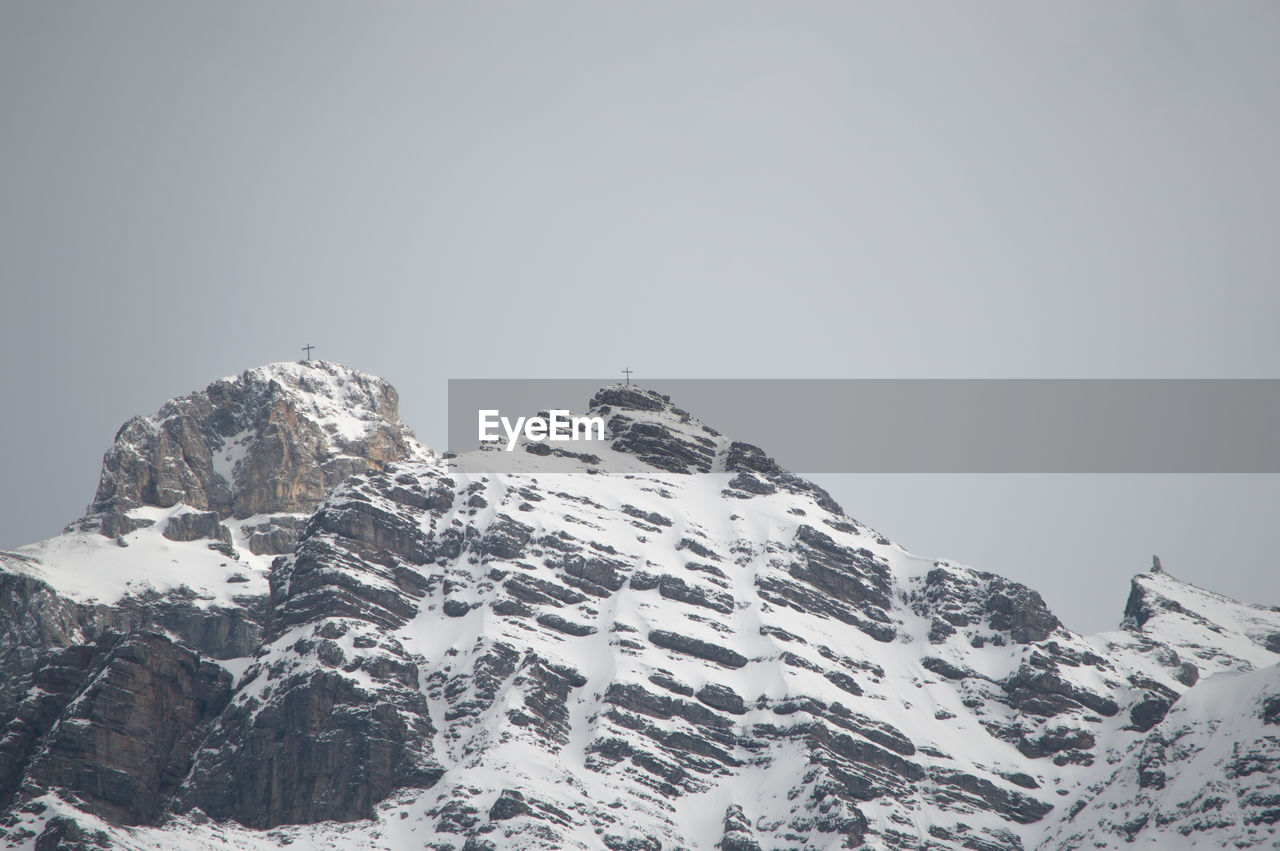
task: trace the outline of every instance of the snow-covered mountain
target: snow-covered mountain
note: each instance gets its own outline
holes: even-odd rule
[[[395,414],[395,393],[385,382],[327,363],[273,365],[210,386],[120,430],[89,516],[53,539],[0,557],[0,658],[8,675],[0,695],[0,842],[8,847],[269,847],[485,849],[1074,848],[1139,840],[1153,847],[1273,847],[1278,841],[1280,611],[1237,603],[1156,572],[1136,576],[1119,631],[1083,637],[1064,627],[1031,588],[961,565],[917,557],[846,515],[824,490],[781,469],[759,448],[731,440],[654,393],[623,385],[602,388],[588,409],[607,420],[610,448],[590,456],[562,453],[563,473],[469,473],[421,448]]]

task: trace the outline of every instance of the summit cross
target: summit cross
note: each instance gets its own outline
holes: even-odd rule
[[[306,353],[306,360],[309,361],[311,360],[311,352],[314,347],[310,344],[308,344],[302,348]]]
[[[622,371],[626,377],[625,381],[626,385],[629,385],[629,378],[633,371],[628,368],[626,368]]]

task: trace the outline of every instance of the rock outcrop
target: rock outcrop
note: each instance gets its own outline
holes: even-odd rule
[[[181,801],[181,809],[197,808],[217,818],[234,818],[253,827],[372,817],[374,805],[398,788],[431,786],[443,772],[432,753],[434,729],[419,678],[419,667],[392,632],[419,613],[415,601],[425,593],[426,582],[417,571],[428,556],[429,541],[413,522],[414,506],[405,502],[337,498],[323,506],[308,525],[306,536],[293,555],[279,559],[273,573],[269,631],[253,668],[209,739]],[[405,488],[383,472],[370,475],[388,491]],[[420,493],[415,483],[407,493]]]
[[[393,387],[381,379],[322,361],[274,364],[215,382],[204,389],[166,403],[155,415],[130,419],[117,433],[114,446],[105,454],[101,479],[89,513],[103,518],[104,531],[114,537],[122,528],[120,516],[139,506],[167,507],[181,503],[225,517],[280,513],[311,513],[330,490],[348,476],[393,461],[425,458],[426,453],[398,417],[398,395]]]
[[[145,824],[156,820],[187,773],[194,751],[210,721],[220,713],[229,696],[232,677],[222,667],[181,646],[162,634],[140,631],[112,641],[100,642],[82,683],[55,726],[43,740],[42,748],[27,766],[25,783],[30,787],[57,788],[74,795],[90,811],[122,824]]]

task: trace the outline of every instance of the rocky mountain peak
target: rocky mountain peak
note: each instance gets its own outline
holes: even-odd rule
[[[764,449],[749,443],[730,439],[672,402],[669,396],[636,385],[614,384],[600,389],[590,400],[589,414],[606,419],[611,450],[633,456],[655,471],[679,473],[736,473],[729,483],[731,489],[745,497],[752,495],[763,496],[784,492],[813,498],[821,507],[836,514],[843,514],[843,510],[824,489],[783,468]]]
[[[623,384],[614,384],[601,388],[591,399],[590,406],[593,410],[606,406],[626,410],[657,411],[676,410],[669,396],[637,385]],[[686,414],[681,410],[679,414]]]
[[[104,458],[100,482],[89,512],[110,536],[128,530],[124,513],[140,506],[170,507],[180,502],[225,517],[244,518],[255,514],[312,512],[329,490],[347,476],[394,461],[430,458],[398,415],[398,393],[387,381],[338,364],[313,361],[270,364],[216,381],[204,389],[166,402],[154,415],[135,417],[123,425]]]
[[[605,417],[613,451],[634,455],[646,464],[659,470],[678,473],[710,472],[715,465],[718,454],[728,444],[720,433],[702,423],[686,411],[672,404],[670,397],[638,386],[617,384],[604,387],[594,395],[590,402],[589,415]]]
[[[1276,664],[1280,659],[1280,609],[1245,604],[1185,582],[1163,571],[1138,574],[1132,580],[1130,593],[1124,611],[1122,629],[1142,638],[1156,640],[1195,659],[1203,670],[1244,670]]]

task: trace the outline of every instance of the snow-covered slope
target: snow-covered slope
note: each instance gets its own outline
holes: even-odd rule
[[[93,531],[72,530],[33,545],[25,546],[11,553],[0,553],[0,565],[9,571],[25,573],[49,584],[65,597],[82,602],[115,603],[130,594],[166,593],[183,586],[191,590],[201,605],[235,605],[235,597],[265,595],[272,554],[253,555],[248,545],[249,531],[256,519],[219,523],[226,531],[228,542],[216,550],[209,545],[223,543],[221,536],[185,541],[165,537],[164,531],[175,518],[200,514],[184,503],[168,507],[142,506],[126,513],[139,526],[112,539]]]
[[[1275,848],[1280,841],[1280,669],[1273,665],[1256,671],[1218,673],[1190,690],[1151,734],[1132,746],[1104,780],[1094,785],[1047,839],[1046,848],[1133,848],[1170,849]]]
[[[118,802],[82,777],[119,769],[109,739],[87,735],[81,776],[67,773],[66,762],[27,756],[21,789],[0,829],[14,847],[102,833],[113,847],[325,847],[495,849],[1033,848],[1074,840],[1085,823],[1110,831],[1092,812],[1133,797],[1124,768],[1176,723],[1198,725],[1254,710],[1223,700],[1185,702],[1224,678],[1215,671],[1265,671],[1280,659],[1269,644],[1280,613],[1223,599],[1158,573],[1138,577],[1121,631],[1083,638],[1063,626],[1032,589],[962,565],[919,558],[848,517],[823,490],[777,467],[763,452],[708,428],[664,398],[633,387],[610,387],[593,399],[589,411],[607,418],[611,446],[593,455],[560,454],[564,472],[485,472],[476,459],[409,458],[364,467],[333,488],[269,567],[244,560],[270,592],[254,656],[230,664],[233,683],[179,676],[178,694],[212,693],[163,756],[175,768],[154,796],[167,824],[123,826]],[[244,553],[254,518],[222,517],[230,542],[193,540],[172,546],[201,548],[154,575],[161,526],[206,507],[151,506],[124,512],[155,526],[123,533],[127,549],[97,534],[113,555],[139,553],[115,567],[116,588],[146,580],[159,589],[178,569],[205,576],[202,593],[221,604],[230,564],[203,564],[211,542]],[[84,685],[32,684],[25,706],[64,700],[69,716],[91,733],[112,718],[108,686],[136,689],[141,655],[175,664],[186,658],[158,637],[145,635],[83,652]],[[47,545],[30,551],[54,574],[73,557]],[[55,725],[24,750],[58,748],[65,738]],[[1195,769],[1233,772],[1207,748]],[[1241,733],[1265,741],[1264,725],[1233,717]],[[110,597],[63,579],[66,595]],[[1280,779],[1275,763],[1259,763],[1257,782]],[[1153,818],[1143,837],[1174,836]],[[1241,836],[1271,841],[1266,826]],[[8,751],[0,736],[0,781]]]
[[[1280,609],[1247,605],[1180,581],[1165,573],[1154,571],[1134,577],[1123,626],[1129,633],[1170,648],[1205,674],[1231,670],[1243,670],[1275,664],[1280,648]]]

